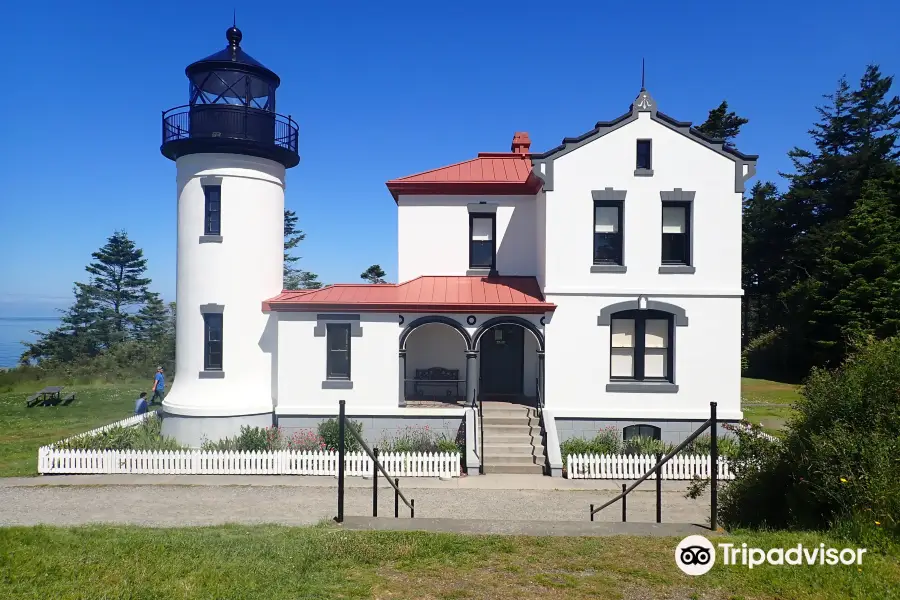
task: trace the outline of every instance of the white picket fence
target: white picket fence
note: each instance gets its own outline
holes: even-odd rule
[[[189,450],[179,451],[64,450],[46,446],[39,449],[38,470],[41,474],[79,473],[86,474],[158,474],[271,475],[312,475],[335,476],[338,472],[338,452],[279,451],[241,452]],[[379,458],[388,474],[393,477],[460,477],[460,455],[456,453],[425,453],[380,453]],[[345,474],[349,476],[372,475],[372,461],[363,451],[345,454]]]
[[[653,468],[657,460],[654,455],[602,455],[566,455],[567,478],[574,479],[638,479]],[[677,455],[662,466],[662,480],[690,480],[696,477],[708,478],[710,474],[711,455]],[[718,479],[729,480],[734,478],[727,459],[720,456],[718,460]]]
[[[39,448],[38,472],[42,474],[80,473],[85,474],[201,474],[230,475],[243,474],[266,475],[311,475],[336,476],[338,472],[338,453],[333,451],[296,451],[292,450],[247,452],[189,450],[179,451],[77,450],[58,448],[64,443],[73,439],[97,434],[117,426],[126,427],[136,425],[154,413],[144,413],[62,440],[55,444]],[[391,477],[459,477],[461,469],[459,453],[405,453],[379,453],[380,462]],[[363,451],[345,454],[345,475],[360,476],[372,475],[372,461]]]

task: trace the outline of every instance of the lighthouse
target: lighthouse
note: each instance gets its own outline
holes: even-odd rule
[[[277,317],[262,313],[261,301],[282,291],[283,273],[284,188],[286,170],[299,164],[297,123],[276,112],[276,91],[280,84],[279,76],[242,50],[242,32],[234,26],[226,30],[227,47],[186,67],[190,93],[187,104],[163,112],[161,154],[175,162],[177,188],[176,375],[163,404],[163,433],[189,446],[238,434],[242,425],[265,427],[273,423]]]

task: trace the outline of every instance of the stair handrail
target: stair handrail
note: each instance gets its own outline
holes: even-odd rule
[[[478,402],[478,426],[480,430],[478,438],[480,443],[479,469],[479,473],[483,475],[485,473],[484,468],[484,445],[483,404],[483,400],[479,399]],[[476,390],[476,398],[478,398],[477,393],[477,387]]]
[[[384,477],[395,491],[395,498],[399,497],[411,511],[411,518],[414,518],[414,499],[408,500],[399,488],[399,480],[393,481],[377,457],[353,427],[346,427],[345,400],[339,400],[339,417],[338,421],[339,427],[338,492],[338,513],[334,520],[340,524],[344,519],[344,493],[345,433],[347,429],[360,444],[363,449],[373,462],[373,467],[382,473]]]
[[[716,410],[717,402],[710,402],[710,410],[711,416],[696,430],[687,438],[654,465],[650,470],[612,499],[596,508],[591,505],[589,517],[593,520],[594,515],[601,510],[620,500],[624,502],[624,498],[641,483],[660,470],[662,466],[707,429],[712,426],[711,435],[710,453],[711,509],[711,515],[710,522],[712,531],[716,529],[717,517],[718,457],[717,433],[715,426],[717,422]]]

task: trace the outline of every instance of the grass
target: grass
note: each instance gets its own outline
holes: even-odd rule
[[[761,425],[761,430],[774,435],[781,435],[786,421],[795,413],[791,406],[800,396],[799,386],[767,380],[747,378],[742,378],[741,394],[742,398],[742,408],[745,419],[757,426]]]
[[[747,378],[742,378],[741,393],[743,399],[749,403],[780,404],[789,405],[800,398],[799,386],[791,384],[759,379]]]
[[[634,537],[587,538],[476,536],[411,532],[350,532],[333,527],[295,528],[269,526],[160,529],[108,526],[75,528],[0,528],[0,597],[12,599],[167,598],[187,600],[205,598],[249,599],[340,598],[440,599],[487,598],[495,600],[611,598],[793,599],[797,600],[857,598],[871,600],[896,598],[900,587],[900,566],[895,558],[866,554],[861,566],[763,566],[752,569],[717,564],[709,574],[694,578],[682,574],[673,563],[677,539]],[[842,549],[846,545],[812,534],[738,534],[727,541],[763,548],[824,544]]]
[[[135,401],[140,391],[148,391],[149,386],[136,383],[114,384],[66,385],[64,393],[76,392],[76,401],[69,406],[39,407],[26,408],[25,400],[35,391],[45,386],[36,382],[28,391],[16,391],[0,393],[0,454],[0,476],[28,476],[37,474],[37,451],[40,446],[125,418],[133,414]]]

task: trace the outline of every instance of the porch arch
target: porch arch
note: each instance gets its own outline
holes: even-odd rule
[[[449,326],[458,332],[462,337],[467,351],[473,347],[471,336],[468,333],[456,320],[444,316],[434,315],[419,318],[410,323],[401,334],[399,341],[399,350],[405,352],[407,340],[413,331],[419,327],[429,324],[441,324]]]
[[[472,338],[471,349],[476,350],[481,339],[490,329],[498,325],[517,325],[531,332],[535,339],[538,345],[538,352],[543,353],[545,350],[544,337],[534,324],[527,320],[516,316],[500,316],[488,320],[483,323],[475,333]]]

